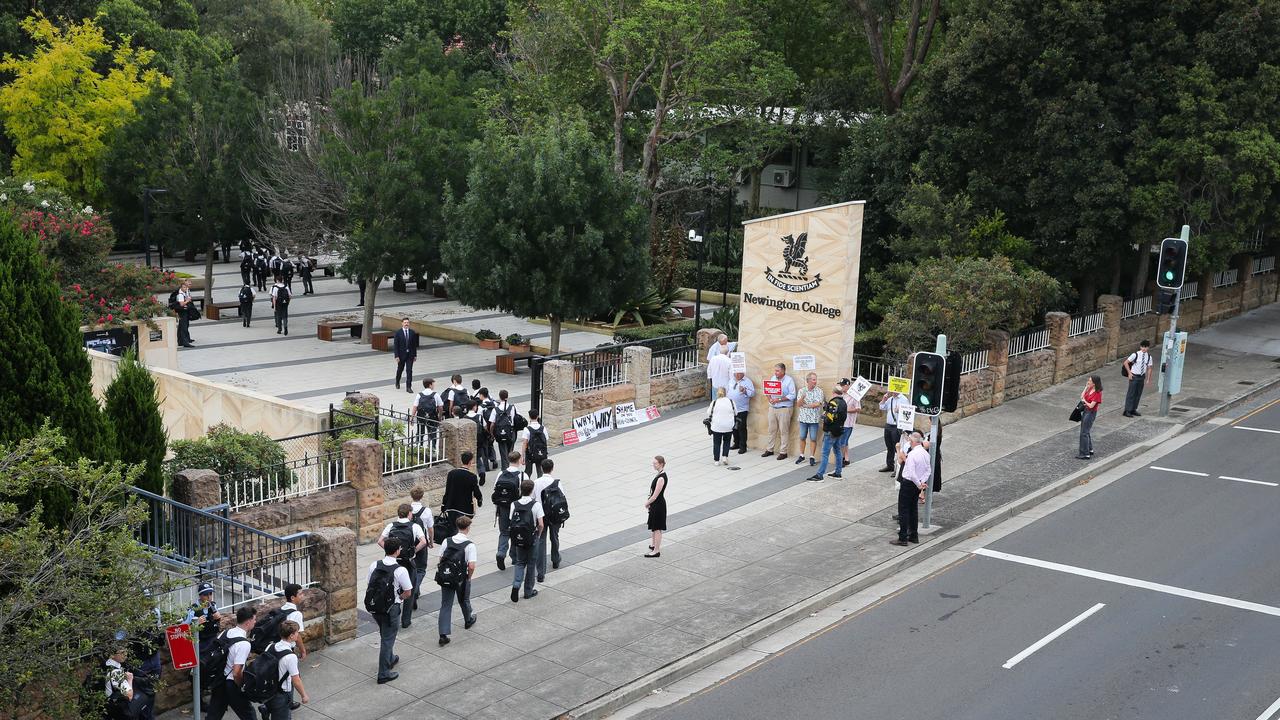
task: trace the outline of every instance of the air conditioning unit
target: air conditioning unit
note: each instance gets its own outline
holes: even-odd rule
[[[750,185],[752,181],[752,174],[750,169],[746,168],[742,168],[737,171],[736,179],[737,185]]]
[[[795,174],[793,170],[776,170],[772,172],[772,185],[776,187],[792,187],[795,182]]]

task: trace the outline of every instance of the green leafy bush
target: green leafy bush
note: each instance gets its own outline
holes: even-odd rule
[[[689,339],[693,338],[694,324],[692,320],[688,320],[679,322],[619,329],[614,332],[614,340],[619,343],[646,340],[672,335],[682,335]]]
[[[479,340],[493,340],[500,339],[500,335],[493,331],[486,328],[487,329],[482,329],[474,333],[475,337]]]
[[[740,293],[741,279],[741,266],[730,266],[727,270],[722,266],[705,264],[702,273],[702,287],[703,291],[724,292],[735,294]],[[696,289],[698,284],[697,263],[693,260],[685,260],[680,262],[681,285],[686,288]]]
[[[506,343],[509,345],[526,345],[530,343],[530,338],[517,333],[512,333],[505,338]]]
[[[716,328],[727,334],[731,338],[737,338],[740,316],[740,307],[737,305],[726,305],[719,308],[713,313],[708,322],[708,326]]]
[[[132,351],[121,360],[118,373],[105,392],[105,418],[113,426],[119,459],[124,462],[143,466],[137,481],[138,487],[161,496],[165,490],[163,462],[168,442],[159,409],[155,379]]]
[[[341,449],[342,444],[348,440],[364,438],[376,438],[385,442],[404,437],[404,425],[389,419],[380,419],[377,434],[372,424],[367,421],[371,418],[378,418],[378,408],[372,403],[359,403],[344,399],[341,413],[334,413],[332,428],[335,432],[323,442],[323,447],[328,452],[334,452]]]
[[[265,467],[284,463],[286,459],[285,451],[280,445],[261,432],[247,433],[225,424],[219,424],[210,428],[205,437],[192,440],[179,440],[172,443],[173,456],[167,463],[168,473],[170,477],[183,470],[192,469],[207,469],[215,471],[222,477],[253,471]]]

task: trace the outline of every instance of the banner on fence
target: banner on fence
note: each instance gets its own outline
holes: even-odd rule
[[[910,379],[901,377],[889,376],[888,391],[899,393],[906,396],[910,395]]]
[[[730,352],[731,372],[734,373],[746,373],[747,371],[746,367],[747,361],[745,353],[741,352]]]
[[[633,402],[615,406],[614,410],[615,424],[618,429],[635,426],[649,421],[649,418],[645,410],[638,410]]]
[[[871,382],[861,376],[857,376],[846,392],[855,398],[860,402],[871,387]]]

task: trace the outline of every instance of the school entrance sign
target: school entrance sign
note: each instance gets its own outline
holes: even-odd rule
[[[851,376],[864,202],[855,201],[745,221],[738,347],[746,353],[747,374],[762,391],[753,399],[747,425],[750,446],[761,447],[767,438],[768,395],[774,363],[785,362],[798,387],[804,387],[803,374],[795,373],[792,366],[795,356],[811,356],[823,390],[828,395],[836,380]]]

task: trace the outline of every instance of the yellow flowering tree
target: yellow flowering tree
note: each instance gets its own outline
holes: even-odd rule
[[[91,18],[60,27],[38,13],[22,21],[22,28],[36,44],[30,56],[16,57],[6,54],[0,62],[0,72],[9,76],[0,88],[0,120],[15,149],[13,172],[51,182],[75,196],[99,204],[103,198],[102,163],[112,135],[137,117],[137,104],[151,92],[168,85],[171,79],[149,66],[155,53],[146,49],[133,47],[127,39],[114,47]]]

